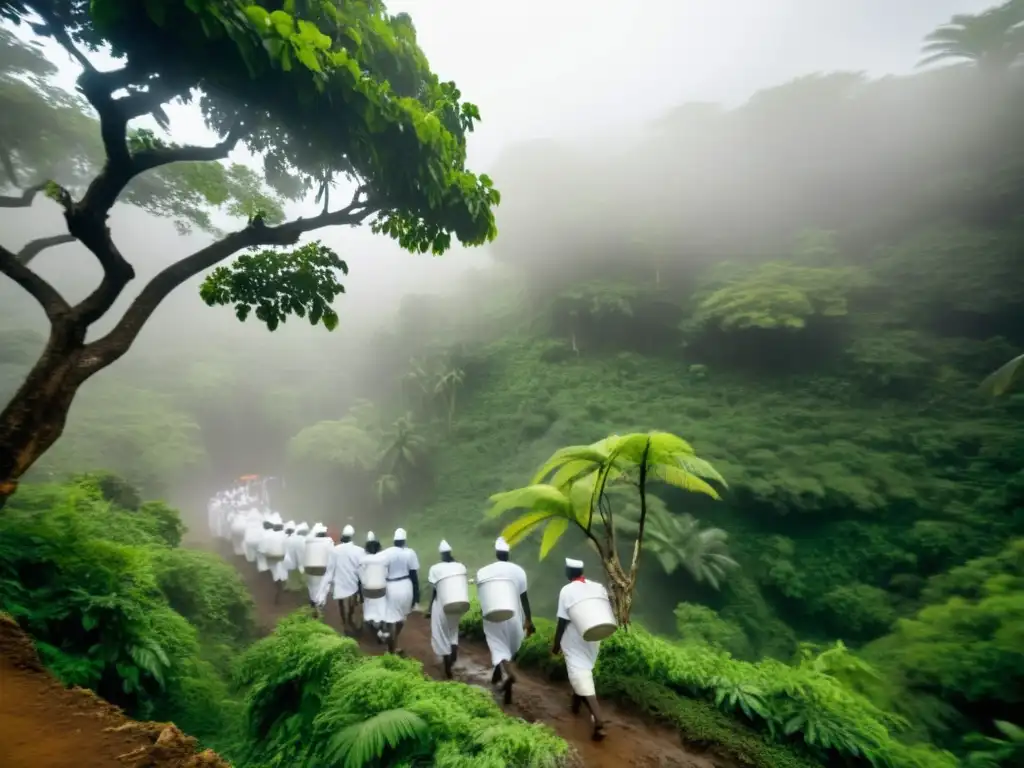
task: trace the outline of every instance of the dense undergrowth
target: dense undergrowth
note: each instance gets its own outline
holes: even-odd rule
[[[238,679],[246,687],[250,746],[245,752],[245,765],[257,768],[280,766],[335,766],[340,767],[429,765],[438,768],[505,768],[509,766],[553,768],[564,763],[569,747],[544,725],[533,725],[505,716],[486,690],[456,682],[433,682],[426,677],[419,662],[390,655],[363,657],[354,640],[340,636],[332,629],[300,612],[280,621],[273,634],[251,646],[239,662]]]
[[[301,611],[281,622],[271,636],[255,641],[251,598],[237,571],[214,554],[179,547],[185,529],[176,510],[160,502],[142,502],[136,489],[114,476],[93,474],[64,485],[25,485],[0,518],[0,611],[10,614],[33,637],[44,663],[63,683],[90,688],[139,719],[170,720],[240,768],[319,766],[326,768],[376,768],[423,765],[439,768],[555,768],[565,763],[569,747],[549,729],[505,716],[487,692],[467,685],[429,681],[418,662],[392,657],[363,657],[355,643]]]
[[[956,768],[956,757],[923,744],[910,745],[902,739],[910,734],[907,720],[876,705],[869,695],[882,684],[879,673],[852,655],[841,645],[816,652],[811,651],[795,666],[769,659],[754,663],[734,659],[729,653],[704,643],[673,643],[634,625],[629,631],[620,631],[603,643],[594,676],[599,693],[673,724],[687,743],[717,752],[741,765],[757,768],[802,768],[836,764],[886,766],[893,768]],[[524,666],[538,668],[551,679],[565,679],[564,664],[550,655],[555,623],[543,619],[536,621],[537,632],[525,642],[516,662]],[[460,624],[465,637],[483,639],[482,617],[477,604]]]
[[[26,486],[0,519],[0,609],[10,614],[35,639],[42,661],[66,684],[88,687],[140,719],[169,720],[216,749],[230,747],[238,732],[242,710],[228,683],[233,656],[253,637],[252,601],[237,572],[214,555],[179,548],[183,527],[177,511],[160,502],[141,502],[133,488],[110,476],[85,475],[72,484]]]

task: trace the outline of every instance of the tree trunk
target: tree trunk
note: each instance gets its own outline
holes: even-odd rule
[[[626,575],[616,555],[613,559],[606,559],[602,561],[603,566],[609,581],[608,588],[609,597],[611,601],[616,620],[620,627],[628,627],[630,619],[633,589],[634,585],[631,579]]]
[[[67,321],[58,321],[52,326],[49,339],[41,356],[21,386],[0,414],[0,510],[4,507],[8,498],[16,492],[19,480],[30,467],[53,445],[63,432],[71,404],[78,389],[92,372],[81,365],[85,333],[85,328]]]

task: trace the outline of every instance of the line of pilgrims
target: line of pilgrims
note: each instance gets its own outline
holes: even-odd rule
[[[234,554],[256,565],[258,572],[269,572],[275,585],[275,603],[280,597],[290,573],[296,570],[305,581],[309,604],[317,617],[330,597],[337,602],[343,631],[356,637],[366,626],[391,653],[401,653],[396,644],[411,614],[420,612],[419,556],[407,543],[407,532],[401,527],[394,532],[391,546],[384,549],[372,531],[367,532],[363,547],[354,542],[355,528],[346,524],[336,545],[323,523],[284,522],[280,514],[265,508],[242,487],[214,495],[208,506],[210,534],[230,543]],[[495,561],[479,569],[474,580],[469,578],[466,566],[455,558],[449,542],[442,540],[438,546],[439,561],[428,569],[427,582],[432,588],[426,615],[430,622],[432,650],[442,661],[446,677],[451,680],[458,655],[460,618],[470,609],[468,584],[476,583],[483,613],[483,627],[493,670],[491,682],[502,692],[505,703],[510,705],[516,677],[512,664],[524,641],[535,632],[528,593],[528,579],[524,568],[510,561],[510,546],[499,536],[494,545]],[[572,690],[572,712],[577,715],[585,703],[593,721],[593,739],[605,738],[604,720],[596,695],[593,673],[601,641],[616,629],[605,586],[585,578],[583,561],[565,559],[567,584],[560,589],[552,654],[563,656]],[[600,620],[582,627],[576,609],[596,605],[605,611]],[[362,627],[356,623],[357,607],[362,606]]]

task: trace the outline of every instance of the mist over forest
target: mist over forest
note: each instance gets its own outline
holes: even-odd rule
[[[441,79],[454,78],[483,119],[442,124],[446,141],[417,139],[460,179],[436,194],[415,164],[352,149],[337,168],[324,166],[328,129],[278,116],[238,85],[269,139],[267,160],[246,143],[216,163],[171,163],[128,181],[110,212],[110,235],[135,272],[85,334],[83,349],[120,334],[119,320],[158,272],[256,220],[276,231],[349,203],[359,186],[400,196],[379,213],[399,223],[374,233],[366,219],[252,246],[248,268],[242,248],[184,280],[161,301],[136,338],[78,388],[59,436],[24,472],[0,517],[0,609],[19,621],[59,679],[95,689],[139,717],[172,720],[239,766],[261,768],[281,759],[353,766],[312,746],[318,733],[404,706],[430,725],[434,765],[486,764],[492,753],[410,698],[340,710],[343,694],[317,693],[324,724],[282,696],[260,711],[244,693],[272,683],[270,656],[292,669],[318,647],[323,626],[293,617],[252,646],[251,599],[236,573],[211,555],[195,590],[219,590],[224,622],[207,626],[183,583],[207,535],[207,499],[245,474],[283,478],[271,496],[284,518],[385,533],[402,526],[425,564],[445,538],[471,570],[487,564],[500,534],[528,573],[535,613],[553,619],[566,557],[584,559],[594,577],[606,582],[646,530],[628,626],[601,647],[598,694],[679,732],[682,745],[721,767],[1011,768],[1024,758],[1024,391],[1016,383],[1024,337],[1024,4],[945,0],[910,10],[891,3],[697,3],[622,12],[618,25],[591,6],[553,2],[540,30],[530,4],[482,10],[467,3],[389,3],[395,39],[423,49]],[[73,89],[81,68],[49,37],[17,24],[45,3],[0,2],[0,185],[7,196],[41,185],[30,205],[0,207],[0,243],[11,258],[40,238],[68,233],[69,209],[44,181],[79,197],[105,165],[96,108]],[[62,525],[123,552],[144,551],[164,608],[191,627],[197,665],[165,696],[144,685],[128,696],[112,666],[81,672],[89,643],[57,642],[59,624],[29,610],[29,562],[72,555],[39,544]],[[693,462],[653,475],[641,505],[632,486],[608,492],[611,550],[598,550],[570,489],[537,469],[566,446],[590,447],[573,460],[591,462],[606,438],[653,433],[681,437]],[[0,283],[0,401],[17,403],[57,321],[9,267]],[[22,262],[76,308],[110,277],[101,252],[77,235]],[[169,133],[144,112],[127,138],[136,153],[167,151],[163,140],[210,146],[228,131],[227,110],[218,101],[172,105]],[[525,729],[492,765],[568,765],[558,734]],[[525,645],[519,664],[557,679],[549,622]],[[140,61],[149,55],[114,24],[102,43]],[[294,156],[277,168],[276,125],[287,125]],[[466,638],[483,638],[478,606],[462,620]],[[224,649],[244,649],[247,673],[237,673]],[[0,452],[17,453],[13,427],[0,434]],[[228,701],[213,718],[195,701]],[[263,3],[302,16],[304,3]],[[538,502],[540,483],[565,494]],[[374,659],[369,674],[400,674]],[[273,262],[294,246],[298,262]],[[188,3],[159,0],[178,15]]]

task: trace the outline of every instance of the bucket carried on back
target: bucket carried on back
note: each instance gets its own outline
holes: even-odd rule
[[[517,614],[520,598],[518,587],[514,581],[506,578],[491,578],[477,582],[478,594],[484,621],[501,622],[511,619]]]
[[[387,573],[388,567],[386,562],[369,561],[363,563],[360,567],[360,582],[364,598],[375,599],[385,597],[387,589]]]
[[[618,627],[610,600],[606,595],[588,597],[577,602],[568,609],[570,620],[576,630],[584,640],[590,642],[603,640],[612,635]]]
[[[283,531],[272,530],[266,533],[260,545],[260,551],[269,562],[277,562],[284,559],[285,555],[285,548],[286,536]]]
[[[306,540],[304,555],[304,573],[314,576],[321,576],[326,573],[334,543],[330,538],[317,536]]]
[[[458,569],[438,580],[435,589],[438,602],[445,614],[450,615],[461,616],[468,612],[470,607],[468,574],[465,566],[461,565]]]

